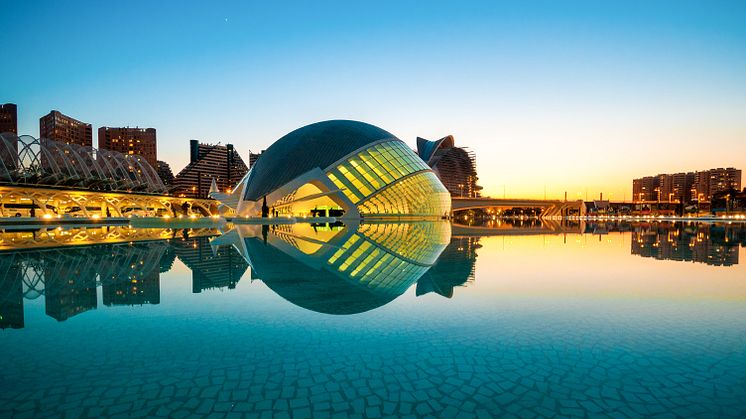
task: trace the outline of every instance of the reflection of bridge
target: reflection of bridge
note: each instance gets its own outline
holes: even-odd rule
[[[492,236],[515,236],[538,235],[565,234],[581,234],[585,228],[585,223],[578,221],[572,222],[543,219],[535,226],[507,225],[499,226],[471,226],[456,224],[452,224],[452,233],[453,237],[469,237]]]
[[[452,197],[452,212],[471,209],[498,208],[542,208],[541,217],[565,216],[570,214],[577,215],[585,215],[585,206],[583,201],[540,200],[522,199],[473,198],[466,198]]]

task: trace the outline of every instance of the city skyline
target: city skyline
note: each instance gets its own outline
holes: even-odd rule
[[[746,50],[745,5],[721,2],[720,7],[692,3],[623,5],[575,3],[571,7],[542,3],[539,11],[524,6],[487,3],[464,5],[399,3],[355,5],[328,3],[282,10],[253,5],[225,3],[208,11],[197,5],[156,4],[103,5],[17,4],[4,1],[2,17],[7,57],[17,64],[0,69],[4,92],[0,102],[18,103],[19,133],[38,136],[39,118],[54,109],[97,126],[155,127],[158,131],[159,157],[177,169],[189,163],[188,139],[235,144],[241,156],[260,151],[292,129],[316,121],[341,118],[361,120],[384,126],[414,149],[416,137],[435,139],[452,134],[458,143],[475,151],[483,195],[547,198],[596,199],[601,191],[612,200],[631,199],[630,180],[649,174],[746,166]],[[119,21],[136,23],[137,31],[106,30]],[[43,52],[56,71],[48,78],[49,67],[37,63]],[[49,48],[50,38],[75,48]],[[54,18],[65,7],[65,21]]]

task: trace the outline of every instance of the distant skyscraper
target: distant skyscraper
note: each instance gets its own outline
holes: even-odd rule
[[[218,189],[223,192],[237,184],[249,169],[231,144],[221,145],[203,144],[196,140],[190,140],[190,163],[175,176],[174,183],[174,193],[180,196],[206,198],[211,185],[212,179],[215,179]]]
[[[53,109],[50,113],[40,118],[40,138],[45,138],[52,139],[67,144],[75,144],[88,147],[92,147],[92,125],[75,119],[65,115]]]
[[[417,137],[417,155],[431,167],[443,184],[453,197],[479,197],[482,187],[477,185],[476,159],[474,153],[462,147],[456,147],[454,137],[450,135],[435,141],[431,141]]]
[[[17,104],[7,103],[0,105],[0,133],[9,132],[16,134],[18,134],[17,121]]]
[[[126,155],[141,155],[153,168],[157,168],[157,147],[156,128],[106,127],[101,127],[98,131],[98,148],[115,151],[119,152]]]

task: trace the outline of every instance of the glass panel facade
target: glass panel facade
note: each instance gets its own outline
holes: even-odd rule
[[[427,271],[450,239],[450,232],[448,223],[430,223],[394,224],[373,224],[361,226],[359,231],[355,233],[328,259],[327,263],[365,287],[386,293],[399,294],[403,292],[415,281]]]
[[[442,248],[450,242],[450,226],[445,222],[418,222],[405,224],[364,224],[360,226],[359,232],[367,238],[388,249],[396,249],[397,255],[421,264],[434,264]]]
[[[434,173],[429,172],[421,172],[397,182],[385,189],[375,194],[358,204],[358,208],[361,214],[369,214],[399,216],[414,216],[418,215],[427,216],[446,216],[450,210],[451,204],[450,194],[441,184]]]
[[[400,141],[387,141],[370,147],[350,157],[327,171],[329,178],[358,208],[361,214],[400,216],[443,216],[450,210],[450,199],[446,190],[427,165],[410,149]]]
[[[416,154],[400,141],[390,141],[375,145],[352,156],[345,161],[329,170],[327,174],[334,184],[341,189],[354,204],[370,196],[377,191],[403,177],[418,171],[430,169]]]

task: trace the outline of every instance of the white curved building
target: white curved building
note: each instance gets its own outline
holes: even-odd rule
[[[331,120],[312,124],[298,129],[284,136],[267,149],[230,195],[213,190],[210,195],[241,216],[331,216],[345,218],[404,218],[437,219],[448,215],[452,204],[449,193],[428,165],[400,140],[385,130],[366,123],[346,120]]]

